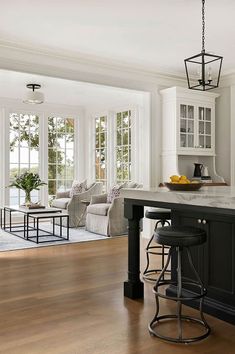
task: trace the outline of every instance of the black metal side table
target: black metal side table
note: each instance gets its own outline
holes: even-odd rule
[[[69,240],[69,214],[65,213],[45,213],[41,214],[29,214],[28,216],[34,220],[34,225],[36,224],[36,228],[34,227],[34,231],[36,231],[36,235],[30,236],[29,235],[29,240],[37,243],[52,242],[60,240]],[[40,220],[44,220],[42,219],[52,219],[52,224],[53,230],[51,234],[51,232],[40,229],[39,226]],[[55,232],[55,218],[59,218],[60,220],[60,233],[58,236]],[[65,218],[67,219],[66,235],[66,239],[64,236],[63,238],[62,229],[62,219]],[[39,241],[40,237],[45,237],[48,236],[53,236],[57,239],[53,240],[49,239],[50,240]],[[40,230],[44,232],[44,234],[40,234]],[[36,239],[36,241],[33,240]]]
[[[2,209],[1,210],[0,220],[1,226],[5,231],[10,233],[18,237],[23,238],[27,240],[30,240],[29,234],[31,231],[35,231],[35,218],[34,220],[34,224],[33,226],[29,226],[29,217],[33,215],[41,214],[45,215],[52,214],[60,215],[62,212],[62,210],[57,208],[46,208],[30,209],[26,207],[15,205],[17,206],[6,206]],[[12,214],[17,212],[23,214],[23,224],[18,225],[13,225],[12,222]],[[6,225],[6,220],[8,214],[9,216],[9,226]],[[19,235],[23,232],[23,236]],[[2,216],[3,213],[3,218]]]

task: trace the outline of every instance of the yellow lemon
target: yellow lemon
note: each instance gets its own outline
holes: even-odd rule
[[[171,182],[179,182],[179,176],[175,175],[172,175],[170,178]]]
[[[180,178],[180,180],[187,180],[187,177],[185,175],[181,175]]]
[[[187,179],[180,179],[179,182],[181,184],[188,184],[191,182]]]

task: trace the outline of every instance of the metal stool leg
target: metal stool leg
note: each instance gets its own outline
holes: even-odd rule
[[[203,314],[202,307],[203,299],[206,293],[206,289],[205,289],[201,280],[194,266],[189,248],[185,247],[189,262],[189,264],[194,273],[196,277],[197,281],[187,281],[187,284],[191,285],[196,286],[200,289],[200,293],[201,294],[189,297],[182,296],[182,289],[183,283],[181,263],[183,247],[176,247],[172,246],[169,251],[168,257],[165,265],[153,289],[154,294],[155,292],[156,306],[156,310],[155,315],[153,319],[148,326],[150,334],[164,340],[176,343],[188,343],[195,342],[201,340],[205,338],[209,335],[211,330],[205,319]],[[182,303],[188,301],[195,299],[200,299],[200,318],[195,318],[190,316],[182,315]],[[200,325],[204,328],[204,332],[202,335],[191,337],[183,337],[182,325],[183,321],[187,322],[196,323]],[[176,315],[168,314],[159,316],[159,297],[162,298],[175,301],[177,302],[177,311]],[[169,264],[172,254],[175,249],[177,253],[177,259],[178,263],[177,270],[177,282],[170,280],[164,280],[164,274]],[[159,333],[157,327],[161,325],[161,322],[175,320],[177,321],[178,333],[177,337],[170,337],[161,333]],[[177,286],[177,296],[168,296],[159,292],[159,287],[171,284]]]
[[[165,272],[170,262],[172,252],[172,248],[170,248],[168,255],[168,257],[165,265],[160,274],[158,279],[157,280],[156,285],[155,285],[153,290],[158,289],[158,287],[161,283],[163,279],[164,275]],[[157,296],[155,296],[156,304],[156,310],[155,315],[153,319],[149,325],[149,330],[150,334],[155,335],[155,333],[152,328],[152,326],[157,320],[158,322],[159,306],[159,297]]]
[[[206,289],[205,289],[203,284],[199,276],[198,272],[197,272],[193,263],[190,249],[187,246],[186,250],[190,266],[193,271],[195,275],[197,280],[201,287],[201,295],[206,294]],[[208,324],[205,319],[202,308],[203,308],[203,306],[204,296],[202,296],[200,300],[199,311],[200,309],[200,316],[202,320],[202,321],[207,329],[208,329],[209,332],[209,334],[211,330]]]
[[[143,274],[147,274],[149,266],[149,253],[147,252],[150,248],[150,246],[153,240],[154,236],[154,234],[153,234],[149,242],[148,243],[147,248],[146,246],[146,251],[147,263],[146,267],[143,273]]]
[[[158,279],[153,275],[156,275],[161,272],[164,267],[165,263],[165,257],[168,253],[164,252],[170,248],[162,245],[156,246],[152,246],[152,242],[154,238],[154,233],[153,234],[146,247],[146,257],[147,261],[145,269],[143,272],[143,279],[146,280],[151,281],[155,281]],[[149,269],[150,263],[150,254],[157,255],[161,256],[161,268],[157,269]],[[170,225],[169,221],[164,219],[157,221],[154,228],[154,232],[155,232],[158,227],[159,223],[163,228],[166,223],[170,226]],[[165,271],[169,274],[170,273],[170,269]]]
[[[182,283],[181,264],[181,257],[182,251],[180,247],[177,247],[177,256],[178,260],[177,275],[177,297],[180,299],[182,295]],[[182,317],[181,319],[182,311],[182,304],[180,300],[178,300],[177,303],[177,308],[178,326],[178,337],[181,341],[182,339]]]

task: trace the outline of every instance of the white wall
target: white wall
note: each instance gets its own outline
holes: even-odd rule
[[[231,162],[231,185],[235,185],[235,82],[234,82],[230,89],[231,95],[230,110],[231,108],[230,117],[230,125],[231,131],[230,135],[231,139],[230,147],[231,159],[230,164]]]
[[[230,184],[231,180],[231,170],[230,166],[231,152],[231,146],[230,133],[231,129],[230,125],[231,119],[231,111],[230,107],[231,99],[231,91],[230,87],[223,87],[218,90],[220,96],[216,99],[215,120],[215,130],[216,162],[216,168],[218,175],[224,177],[226,183]]]

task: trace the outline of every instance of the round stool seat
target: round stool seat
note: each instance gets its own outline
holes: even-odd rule
[[[188,247],[190,246],[199,245],[205,242],[206,242],[206,232],[203,230],[198,228],[186,226],[178,227],[171,226],[167,226],[165,227],[159,228],[155,230],[154,234],[154,238],[157,243],[168,246],[184,246]]]
[[[170,220],[171,218],[171,210],[167,209],[163,209],[157,208],[155,209],[150,209],[146,211],[145,216],[147,218],[157,220]]]

